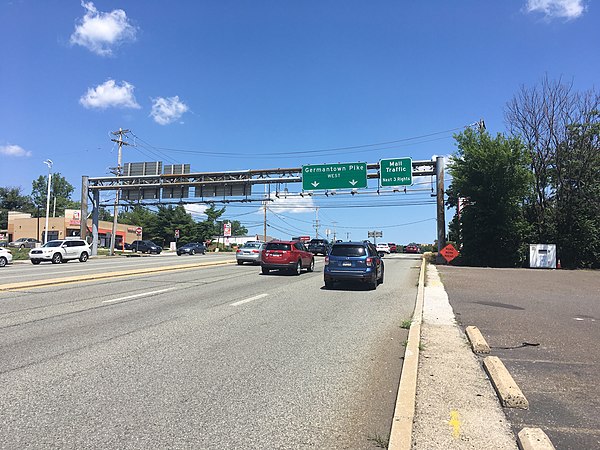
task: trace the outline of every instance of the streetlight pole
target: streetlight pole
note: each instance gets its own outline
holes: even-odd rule
[[[51,182],[51,169],[53,164],[52,160],[48,159],[43,161],[48,167],[48,175],[47,192],[46,211],[45,228],[44,241],[44,245],[48,240],[49,215],[50,200]]]

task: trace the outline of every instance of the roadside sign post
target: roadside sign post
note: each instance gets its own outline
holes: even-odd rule
[[[175,229],[175,234],[174,232],[175,238],[175,243],[177,243],[177,241],[180,236],[180,231],[179,229]]]
[[[323,190],[346,189],[367,188],[367,163],[357,162],[354,163],[327,164],[315,165],[306,165],[302,166],[302,187],[303,191]]]
[[[223,233],[224,237],[230,237],[231,235],[231,223],[229,222],[225,222],[223,225]]]
[[[136,230],[136,235],[139,237],[143,236],[142,235],[142,231],[143,231],[142,227],[137,227]]]
[[[409,186],[413,184],[412,173],[412,158],[406,157],[407,158],[385,159],[380,160],[380,185],[385,187],[392,186]]]
[[[381,231],[368,231],[368,237],[370,237],[374,238],[374,243],[376,246],[376,240],[379,236],[379,238],[383,237],[383,232]]]

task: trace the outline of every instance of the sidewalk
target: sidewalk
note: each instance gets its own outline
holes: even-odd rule
[[[423,319],[421,327],[421,347],[419,361],[412,443],[412,449],[517,449],[516,440],[492,386],[483,369],[480,362],[472,352],[467,338],[456,323],[453,311],[435,265],[428,265],[424,292]]]

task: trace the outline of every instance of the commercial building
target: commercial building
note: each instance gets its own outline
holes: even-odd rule
[[[34,218],[29,214],[17,212],[8,212],[8,227],[7,232],[8,241],[11,242],[22,237],[27,238],[33,237],[43,242],[45,227],[45,217]],[[48,240],[61,239],[71,236],[80,236],[80,211],[66,209],[64,217],[50,217],[48,221]],[[140,238],[136,233],[139,227],[131,225],[117,224],[116,235],[116,248],[123,248],[124,243],[130,243],[134,240]],[[112,222],[104,221],[99,221],[98,228],[98,247],[109,247],[112,230]],[[92,224],[92,220],[88,218],[87,223],[88,231],[91,235]]]

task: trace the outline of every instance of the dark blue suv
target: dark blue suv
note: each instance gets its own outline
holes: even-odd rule
[[[363,242],[338,242],[333,245],[329,255],[325,258],[324,277],[325,288],[332,288],[334,283],[338,281],[360,281],[368,284],[371,289],[376,289],[378,284],[383,283],[384,275],[384,264],[375,247],[372,243],[367,241]]]

